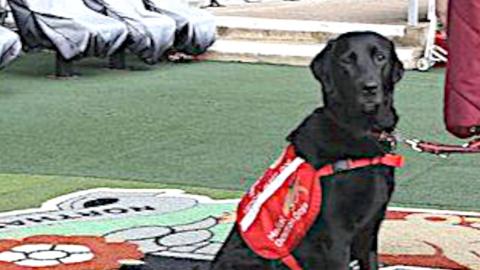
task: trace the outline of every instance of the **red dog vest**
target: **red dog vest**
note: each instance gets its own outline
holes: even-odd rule
[[[290,144],[279,158],[250,189],[240,202],[237,212],[237,223],[242,237],[249,247],[257,254],[267,259],[279,259],[292,270],[298,270],[302,269],[291,253],[300,242],[315,220],[321,210],[321,193],[320,177],[331,175],[337,172],[373,165],[381,164],[394,167],[399,167],[403,165],[404,160],[402,156],[388,154],[384,156],[370,159],[348,160],[339,161],[332,165],[327,165],[316,171],[310,164],[296,156],[294,146]]]

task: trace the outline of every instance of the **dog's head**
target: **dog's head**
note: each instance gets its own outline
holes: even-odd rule
[[[328,43],[325,49],[316,56],[310,66],[315,78],[321,82],[325,108],[338,115],[344,116],[352,123],[360,123],[368,129],[375,131],[393,131],[398,119],[393,103],[393,94],[394,86],[402,77],[404,69],[395,52],[394,44],[386,38],[373,32],[350,32],[342,35]]]

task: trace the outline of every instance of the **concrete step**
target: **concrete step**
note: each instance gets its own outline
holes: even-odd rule
[[[210,3],[209,0],[179,0],[179,2],[180,2],[194,8],[201,8],[206,6]]]
[[[272,19],[248,17],[224,16],[217,16],[216,18],[218,35],[220,39],[227,40],[243,40],[269,42],[312,43],[326,43],[326,41],[339,35],[339,34],[351,31],[372,31],[377,32],[393,40],[399,46],[412,47],[425,45],[427,24],[422,24],[417,27],[411,27],[404,25],[371,24],[363,23],[334,22],[303,20]]]
[[[214,44],[204,56],[207,60],[259,63],[280,64],[300,66],[308,66],[313,58],[325,47],[325,44],[299,44],[255,41],[241,40],[224,40],[220,39]],[[400,59],[404,64],[407,69],[414,69],[416,61],[422,54],[422,47],[397,47],[397,53]]]

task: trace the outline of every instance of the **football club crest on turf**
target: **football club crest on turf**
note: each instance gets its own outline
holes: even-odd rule
[[[119,269],[121,265],[145,263],[155,269],[183,270],[187,269],[207,269],[232,228],[238,200],[216,200],[203,196],[191,195],[179,190],[146,190],[94,189],[70,194],[50,200],[37,209],[8,212],[0,214],[0,270],[92,270]],[[380,237],[381,261],[387,265],[384,270],[480,269],[480,214],[474,213],[391,208],[382,229]]]

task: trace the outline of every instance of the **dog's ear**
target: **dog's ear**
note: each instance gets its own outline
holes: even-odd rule
[[[404,68],[403,64],[399,59],[397,53],[396,55],[395,46],[392,41],[391,44],[391,52],[392,58],[391,56],[392,61],[391,66],[392,64],[391,71],[391,79],[394,84],[401,80],[401,79],[403,76],[404,72]]]
[[[333,47],[336,42],[332,40],[327,43],[325,48],[318,54],[315,57],[312,61],[310,65],[310,69],[314,76],[322,85],[322,89],[327,93],[331,93],[333,88],[331,74],[331,62]]]

